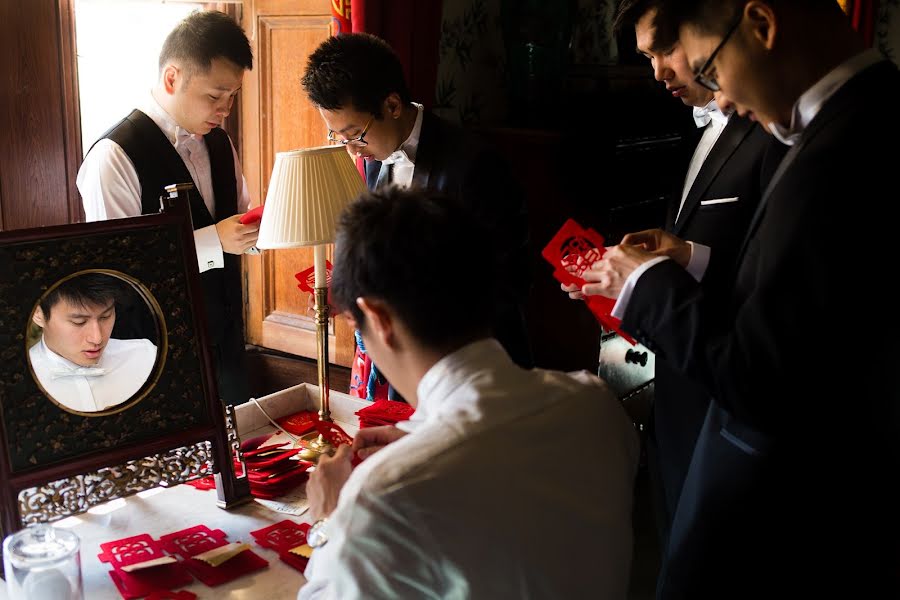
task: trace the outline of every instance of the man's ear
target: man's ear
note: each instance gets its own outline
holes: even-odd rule
[[[45,317],[43,312],[40,306],[38,306],[32,316],[32,320],[34,324],[43,329],[45,326]]]
[[[176,66],[170,63],[164,67],[162,74],[162,83],[167,94],[174,94],[176,87],[176,85],[180,78],[183,77],[183,72]]]
[[[395,325],[391,311],[383,301],[373,298],[359,297],[356,301],[357,305],[363,313],[365,320],[367,333],[373,336],[377,336],[385,346],[393,346],[395,342]]]
[[[391,118],[396,119],[400,117],[402,111],[403,103],[396,92],[391,92],[384,101],[384,105],[385,115]]]
[[[777,31],[776,15],[773,9],[768,2],[756,0],[752,0],[744,6],[744,18],[750,26],[752,37],[760,43],[769,51],[773,48]]]

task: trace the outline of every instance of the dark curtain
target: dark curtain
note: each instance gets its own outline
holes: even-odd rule
[[[371,33],[384,39],[395,51],[401,60],[413,100],[422,103],[428,111],[434,102],[437,73],[442,11],[442,0],[352,0],[352,31]]]

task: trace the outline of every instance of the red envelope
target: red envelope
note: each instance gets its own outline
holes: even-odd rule
[[[605,254],[604,240],[602,236],[592,229],[585,229],[572,219],[568,219],[543,250],[542,255],[555,269],[553,275],[560,282],[566,284],[585,285],[581,274]],[[603,326],[616,332],[624,339],[633,345],[637,342],[620,328],[621,320],[611,315],[616,300],[600,296],[588,296],[585,303],[597,319]]]
[[[264,208],[262,204],[250,210],[241,216],[239,220],[240,224],[248,224],[257,222],[261,221],[263,210]]]
[[[370,422],[377,421],[384,425],[394,424],[400,421],[408,420],[415,411],[415,408],[406,403],[384,399],[378,399],[370,405],[360,410],[355,413],[361,420],[365,420]]]
[[[279,559],[301,572],[305,570],[308,562],[307,558],[291,553],[291,549],[306,543],[306,538],[310,525],[305,523],[299,524],[291,520],[287,519],[250,533],[259,545],[274,550],[279,553]]]
[[[185,567],[198,579],[206,585],[211,587],[231,581],[242,576],[262,569],[268,566],[269,563],[250,550],[245,550],[221,565],[214,567],[202,561],[196,560],[193,556],[227,544],[226,534],[220,530],[211,530],[203,524],[162,536],[160,541],[166,550],[185,558]]]
[[[316,411],[309,410],[305,410],[283,417],[276,419],[276,423],[289,433],[299,436],[312,431],[315,427],[315,423],[318,419],[318,415]]]
[[[167,557],[162,544],[145,533],[139,535],[101,544],[100,547],[102,551],[98,556],[99,561],[110,563],[114,569],[108,573],[124,599],[139,598],[155,592],[162,592],[190,584],[193,579],[181,563],[173,563],[156,566],[125,573],[122,568],[148,561]]]

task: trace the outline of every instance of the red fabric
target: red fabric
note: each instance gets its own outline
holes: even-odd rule
[[[437,72],[442,6],[443,2],[439,0],[352,0],[352,31],[357,32],[367,32],[383,38],[394,50],[400,59],[413,100],[421,103],[429,110],[434,100]]]
[[[854,28],[859,32],[867,47],[872,47],[874,42],[875,27],[878,11],[878,0],[847,0],[842,4],[849,17]]]

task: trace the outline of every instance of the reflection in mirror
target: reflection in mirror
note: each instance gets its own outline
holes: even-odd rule
[[[133,398],[152,375],[159,353],[159,339],[164,333],[158,309],[154,312],[149,301],[150,293],[121,274],[110,272],[84,271],[57,282],[36,304],[31,314],[32,330],[29,341],[28,357],[35,379],[50,399],[63,408],[80,413],[96,413],[115,408]]]

